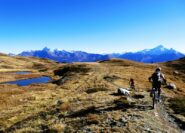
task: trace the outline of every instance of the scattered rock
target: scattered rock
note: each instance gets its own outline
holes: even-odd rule
[[[56,100],[54,104],[58,106],[64,103],[62,100]]]
[[[70,126],[66,126],[64,130],[64,133],[70,133],[74,132],[74,129]]]
[[[126,119],[122,119],[122,118],[119,120],[118,121],[111,118],[107,118],[105,122],[103,123],[111,127],[121,127],[126,126],[127,120]]]
[[[144,127],[144,130],[150,133],[151,131],[151,129],[147,127]]]
[[[118,121],[126,123],[129,121],[124,117],[123,117]]]
[[[129,120],[135,121],[143,118],[143,117],[139,115],[129,114],[128,117]]]
[[[166,88],[171,89],[176,89],[176,85],[173,83],[167,83]]]
[[[173,73],[174,75],[178,75],[179,73],[176,69]]]
[[[83,133],[93,133],[91,130],[91,129],[84,127],[82,130]]]

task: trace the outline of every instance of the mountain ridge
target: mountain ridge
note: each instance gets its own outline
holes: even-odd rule
[[[38,50],[24,51],[17,55],[24,56],[32,56],[41,58],[45,58],[57,61],[58,62],[93,62],[101,60],[105,60],[113,58],[118,58],[131,60],[146,63],[152,63],[169,61],[174,60],[181,58],[185,56],[184,54],[177,51],[171,48],[170,49],[166,48],[162,45],[158,45],[158,46],[151,49],[145,49],[140,51],[134,52],[116,53],[104,54],[100,54],[90,53],[82,51],[70,51],[54,49],[55,50],[50,50],[49,48],[45,47],[41,50]]]

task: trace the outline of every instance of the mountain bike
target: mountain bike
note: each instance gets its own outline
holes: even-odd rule
[[[158,89],[154,88],[152,90],[152,99],[153,103],[152,106],[154,110],[156,108],[158,103],[159,103],[160,97],[158,91]]]

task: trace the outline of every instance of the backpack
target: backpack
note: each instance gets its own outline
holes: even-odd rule
[[[161,82],[162,84],[162,80],[163,82],[162,76],[160,72],[155,72],[154,74],[153,72],[152,78],[153,82]]]

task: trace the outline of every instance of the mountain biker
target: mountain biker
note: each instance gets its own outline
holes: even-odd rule
[[[135,90],[135,83],[133,77],[132,79],[131,77],[129,82],[130,88],[131,88]]]
[[[164,74],[161,73],[161,68],[159,67],[157,67],[155,71],[151,76],[151,77],[148,78],[151,83],[152,81],[152,89],[156,89],[153,91],[158,91],[158,97],[160,101],[161,96],[160,98],[161,92],[161,85],[163,82],[166,83],[166,78],[165,80]]]

